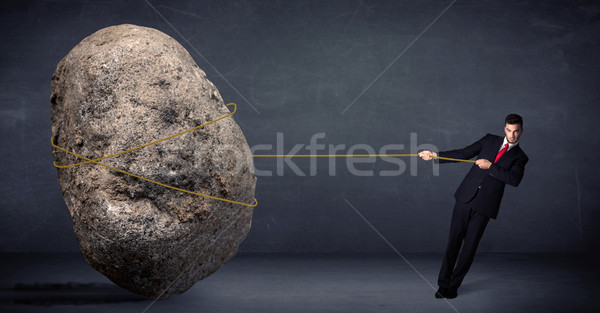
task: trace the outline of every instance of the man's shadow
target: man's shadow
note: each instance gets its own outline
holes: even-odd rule
[[[475,280],[470,280],[469,282],[463,283],[459,289],[459,296],[462,295],[467,295],[477,293],[477,292],[489,287],[489,281],[487,284],[485,279],[479,279]]]

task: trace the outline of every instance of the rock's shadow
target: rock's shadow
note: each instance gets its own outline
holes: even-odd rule
[[[116,285],[107,283],[86,283],[68,282],[66,283],[18,283],[12,287],[6,287],[0,288],[0,304],[39,305],[43,306],[62,305],[68,304],[75,305],[110,303],[147,301],[152,299],[131,293],[123,289]]]

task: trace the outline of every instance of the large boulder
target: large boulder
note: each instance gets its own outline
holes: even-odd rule
[[[84,257],[91,266],[125,289],[145,296],[165,298],[184,292],[198,281],[213,273],[236,254],[239,245],[247,235],[251,225],[252,207],[216,200],[171,189],[127,175],[93,163],[58,169],[60,187],[72,217],[74,231]],[[130,149],[180,132],[213,120],[230,113],[217,90],[183,47],[171,37],[155,29],[126,24],[104,28],[84,39],[58,64],[51,83],[52,133],[54,144],[80,155],[93,159]],[[241,130],[232,117],[228,117],[181,136],[114,157],[101,160],[104,164],[165,184],[215,197],[252,204],[256,181],[251,152]],[[53,155],[57,165],[75,164],[84,160],[54,148]]]

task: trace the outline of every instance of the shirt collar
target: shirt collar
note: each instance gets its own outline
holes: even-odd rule
[[[505,135],[502,146],[499,148],[502,149],[507,143],[509,144],[507,151],[514,147],[514,146],[518,145],[518,141],[515,143],[509,143]]]

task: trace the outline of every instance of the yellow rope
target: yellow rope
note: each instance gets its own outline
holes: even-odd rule
[[[63,148],[55,144],[54,144],[52,136],[51,141],[52,146],[61,150],[67,153],[86,160],[86,161],[74,164],[66,165],[59,165],[54,162],[54,166],[61,168],[65,168],[90,163],[94,163],[116,171],[121,173],[147,181],[168,188],[216,200],[243,205],[250,207],[256,207],[258,203],[256,198],[254,198],[254,203],[250,204],[246,203],[223,198],[216,197],[183,189],[158,182],[138,175],[133,174],[99,162],[101,160],[117,156],[129,152],[176,137],[208,125],[232,115],[236,112],[237,108],[236,103],[231,103],[226,106],[233,105],[234,107],[234,111],[217,119],[168,137],[158,140],[121,152],[96,159],[90,159]]]
[[[97,164],[118,172],[159,185],[168,188],[216,200],[252,207],[256,207],[258,203],[256,198],[254,198],[254,203],[250,204],[223,198],[216,197],[179,188],[165,184],[137,175],[113,167],[100,162],[99,161],[117,156],[143,148],[155,144],[174,138],[198,129],[216,122],[232,115],[236,113],[238,106],[234,103],[230,103],[225,106],[234,106],[233,111],[216,119],[176,134],[136,147],[117,153],[94,159],[90,159],[63,148],[55,144],[51,136],[51,142],[52,146],[74,156],[86,160],[78,163],[64,165],[60,165],[53,162],[54,166],[58,168],[67,168],[81,165],[89,163]],[[332,154],[310,155],[301,154],[289,155],[276,155],[278,154],[268,155],[253,155],[253,157],[258,158],[296,157],[385,157],[409,157],[420,156],[420,154]],[[431,158],[462,162],[467,162],[476,163],[472,160],[450,158],[435,156],[431,156]]]
[[[267,155],[253,155],[253,157],[267,158],[284,157],[299,157],[303,158],[310,157],[416,157],[420,157],[420,154],[336,154],[306,155],[299,154],[287,155],[271,155],[265,154]],[[474,163],[477,161],[471,160],[459,159],[443,157],[435,156],[432,155],[431,158],[441,159],[446,160],[461,162],[469,162]]]

